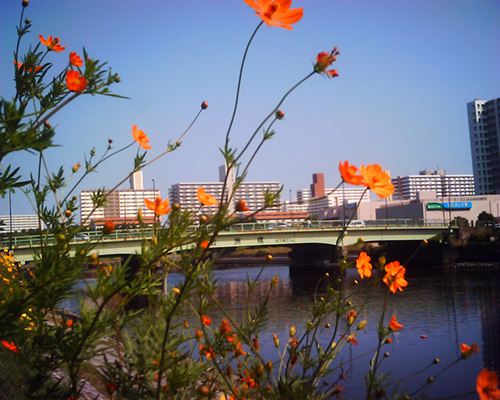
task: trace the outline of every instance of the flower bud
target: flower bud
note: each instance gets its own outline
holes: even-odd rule
[[[384,355],[385,358],[389,357],[389,352],[385,352]]]
[[[82,164],[79,163],[75,164],[72,168],[72,172],[75,173],[76,173],[81,166],[81,165]]]
[[[387,339],[386,337],[385,343],[388,344],[392,343],[392,338],[388,337]]]
[[[66,210],[65,213],[66,217],[70,218],[68,217],[70,217],[72,213],[71,210]]]
[[[433,378],[432,376],[428,378],[427,381],[428,383],[432,383],[434,380],[434,376]]]
[[[436,358],[433,360],[433,364],[437,364],[441,361],[437,358]]]
[[[184,326],[187,330],[189,327],[189,322],[186,320],[184,320]]]
[[[325,326],[326,329],[329,329],[331,327],[330,323],[326,323]]]
[[[113,143],[113,139],[111,138],[109,138],[108,141],[109,144],[112,144]]]
[[[208,103],[205,101],[204,100],[201,104],[201,108],[204,110],[208,108]]]
[[[206,215],[201,215],[200,218],[200,223],[205,224],[208,222],[208,219]]]
[[[285,114],[282,110],[277,110],[279,111],[276,111],[275,115],[276,119],[281,120],[284,118]]]
[[[22,2],[22,6],[25,7],[27,7],[29,4],[29,0],[23,0]]]
[[[278,277],[276,276],[274,276],[271,281],[270,284],[270,288],[273,288],[278,282]]]
[[[141,209],[139,209],[138,212],[137,216],[139,223],[143,223],[143,214]]]
[[[203,332],[202,331],[198,329],[197,331],[196,329],[195,336],[196,340],[199,341],[200,341],[203,335]]]
[[[172,289],[172,291],[175,295],[179,295],[180,293],[180,289],[176,287]]]
[[[296,329],[294,325],[292,325],[289,330],[290,337],[294,337],[296,333]]]
[[[363,330],[366,326],[367,324],[367,320],[362,320],[359,324],[358,326],[358,330]]]
[[[269,262],[272,261],[273,257],[271,254],[269,254],[266,256],[266,260]]]
[[[175,211],[179,211],[181,207],[179,203],[173,203],[172,206],[172,210]]]
[[[279,346],[279,339],[276,334],[273,333],[272,335],[275,346],[277,349]]]
[[[270,372],[272,371],[273,367],[273,363],[270,361],[268,361],[265,365],[267,372],[271,373]]]
[[[262,377],[262,376],[264,372],[264,365],[263,367],[260,363],[255,366],[255,373],[257,377]]]
[[[25,24],[30,24],[31,22],[32,21],[28,18],[26,19],[25,20]]]

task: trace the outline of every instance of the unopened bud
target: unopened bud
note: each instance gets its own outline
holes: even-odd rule
[[[436,358],[433,360],[433,364],[437,364],[441,361],[437,358]]]
[[[201,104],[201,108],[204,110],[208,108],[208,103],[205,101],[204,100]]]
[[[79,163],[75,164],[72,168],[72,172],[75,173],[77,172],[80,167],[81,169],[81,165],[82,164]]]
[[[65,213],[66,217],[70,218],[68,217],[70,217],[72,213],[71,210],[66,210]]]
[[[392,343],[392,338],[388,337],[387,339],[386,337],[385,343],[388,344]]]
[[[359,324],[358,326],[358,330],[363,330],[366,326],[367,324],[367,320],[362,320]]]
[[[277,112],[276,110],[275,116],[278,120],[282,120],[284,118],[285,114],[282,110],[278,110]]]
[[[138,212],[137,216],[139,223],[142,223],[143,221],[143,214],[141,209],[139,209]]]
[[[272,261],[273,257],[271,254],[269,254],[266,256],[266,260],[269,262]]]
[[[181,207],[179,203],[173,203],[172,206],[172,210],[175,211],[179,211]]]
[[[273,363],[270,361],[268,361],[265,365],[267,372],[271,372],[273,368]]]
[[[386,258],[383,256],[381,256],[378,260],[378,262],[380,267],[384,267],[386,263]]]
[[[109,138],[108,141],[109,144],[112,144],[113,143],[113,139],[111,138]]]
[[[384,355],[385,358],[389,357],[389,352],[385,352]]]
[[[25,7],[27,7],[29,4],[29,0],[23,0],[22,2],[22,6]]]
[[[173,293],[177,295],[181,294],[180,293],[180,289],[176,287],[172,289]]]
[[[200,341],[203,335],[203,332],[200,330],[196,330],[195,335],[196,340]]]
[[[428,378],[427,381],[428,383],[432,383],[434,380],[434,376],[433,378],[432,376]]]
[[[25,21],[25,24],[30,24],[31,22],[31,21],[28,17]]]
[[[296,329],[294,325],[292,325],[289,330],[290,336],[290,337],[294,337],[296,333]]]
[[[209,221],[208,220],[207,216],[203,215],[201,215],[200,218],[200,223],[205,224]]]

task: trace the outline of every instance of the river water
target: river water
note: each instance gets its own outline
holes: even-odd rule
[[[500,268],[448,268],[414,267],[407,270],[406,277],[409,283],[403,292],[388,295],[385,326],[392,315],[396,315],[398,321],[404,327],[393,335],[393,343],[383,346],[383,351],[390,355],[382,361],[381,371],[391,371],[389,382],[408,376],[413,376],[400,382],[399,389],[404,388],[411,393],[423,385],[430,376],[437,377],[424,394],[429,398],[477,399],[474,382],[482,368],[487,367],[500,373]],[[280,337],[281,349],[287,340],[290,326],[295,325],[299,336],[304,332],[304,325],[314,298],[317,276],[289,276],[288,266],[267,266],[261,273],[259,280],[262,284],[251,299],[254,306],[267,290],[271,279],[277,275],[278,282],[271,295],[269,306],[269,322],[259,338],[262,356],[275,362],[278,358],[272,339],[273,332]],[[343,399],[360,399],[366,396],[364,378],[377,343],[376,327],[381,316],[386,288],[383,284],[374,286],[360,280],[356,270],[348,270],[342,281],[343,291],[350,294],[354,309],[364,303],[365,298],[370,298],[359,314],[358,321],[366,319],[368,323],[366,329],[357,335],[358,345],[349,344],[342,350],[341,355],[332,366],[343,362],[346,376],[341,382],[344,390]],[[261,270],[261,266],[215,271],[215,276],[218,281],[218,299],[236,320],[245,314],[247,291],[247,277],[254,279]],[[461,343],[479,345],[481,352],[459,362],[438,376],[439,372],[459,357]],[[176,285],[183,276],[179,274],[168,274],[168,286]],[[215,308],[210,316],[214,324],[218,325],[223,317]],[[76,300],[68,300],[62,307],[76,310]],[[339,368],[325,380],[331,384],[340,374]],[[329,333],[326,329],[321,337],[325,344],[330,340]],[[389,398],[395,389],[393,385],[388,388]],[[431,363],[436,357],[441,362],[436,365]],[[428,365],[432,366],[421,373],[417,373]],[[185,315],[186,319],[191,320],[191,316]],[[334,319],[333,315],[330,321],[333,325]],[[355,280],[361,281],[356,286]]]

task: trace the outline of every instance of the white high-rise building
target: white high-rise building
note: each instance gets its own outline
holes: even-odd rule
[[[475,191],[477,195],[490,194],[500,194],[500,97],[489,101],[481,100],[475,100],[467,104],[467,112],[468,116],[473,172],[475,180]]]
[[[4,232],[13,232],[26,230],[37,229],[42,228],[40,229],[45,229],[46,227],[45,223],[39,219],[38,215],[33,214],[31,215],[6,215],[0,216],[0,220],[5,224],[3,227]]]
[[[148,209],[145,205],[145,198],[153,201],[156,197],[161,196],[159,189],[143,189],[143,182],[142,171],[137,171],[131,177],[129,181],[130,185],[130,189],[126,189],[116,190],[112,192],[103,191],[108,194],[105,206],[95,209],[92,199],[97,190],[85,190],[80,193],[81,224],[87,225],[93,222],[96,226],[101,226],[108,220],[118,224],[129,223],[134,224],[138,224],[138,211],[142,209],[143,222],[147,224],[154,224],[154,211]]]
[[[209,182],[179,183],[172,185],[169,190],[169,199],[171,203],[177,203],[181,206],[181,210],[189,210],[194,213],[199,214],[215,214],[217,210],[218,206],[204,206],[200,208],[200,203],[197,197],[198,186],[206,190],[205,191],[219,201],[222,197],[222,191],[224,186],[225,172],[225,166],[219,168],[219,174],[220,182]],[[280,191],[281,187],[280,182],[242,182],[236,191],[232,201],[233,207],[236,202],[241,199],[245,201],[246,206],[249,208],[249,212],[254,212],[264,207],[265,203],[265,192],[276,193]],[[236,178],[234,174],[229,174],[226,184],[226,193],[229,193],[234,184]],[[281,195],[275,202],[276,206],[270,207],[265,210],[267,212],[275,212],[280,211]]]
[[[474,184],[474,179],[473,175],[447,175],[445,170],[433,170],[435,171],[423,170],[417,175],[399,176],[392,179],[395,189],[393,198],[403,200],[416,200],[418,192],[427,191],[434,191],[437,197],[462,196],[475,195]]]

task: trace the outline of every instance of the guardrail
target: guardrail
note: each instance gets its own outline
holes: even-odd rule
[[[265,231],[288,230],[322,230],[337,229],[339,230],[343,228],[343,221],[337,220],[323,220],[321,221],[307,221],[288,223],[260,222],[250,223],[238,223],[232,225],[223,232],[246,232]],[[449,227],[449,224],[440,220],[406,219],[390,219],[386,220],[374,220],[352,221],[347,230],[360,229],[384,229],[394,227],[422,228],[433,227]],[[93,231],[81,232],[74,237],[71,243],[84,243],[87,241],[113,241],[133,239],[139,239],[143,237],[150,237],[154,234],[152,228],[140,229],[117,230],[108,235],[103,236],[101,230]],[[3,249],[10,247],[12,242],[12,248],[25,247],[40,246],[41,242],[45,244],[49,244],[54,242],[54,234],[48,234],[25,236],[13,236],[12,239],[8,237],[8,233],[4,233],[0,245]],[[189,230],[194,231],[198,226],[194,226]],[[205,227],[210,230],[210,224]],[[451,227],[456,227],[455,223]]]

